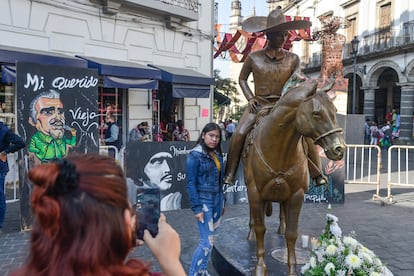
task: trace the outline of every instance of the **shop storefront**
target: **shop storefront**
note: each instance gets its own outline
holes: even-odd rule
[[[158,81],[161,77],[161,73],[159,70],[137,63],[98,58],[92,57],[76,56],[87,61],[88,68],[97,69],[100,76],[101,84],[99,88],[98,109],[100,116],[100,135],[102,136],[105,130],[106,126],[104,121],[107,114],[111,113],[116,116],[124,146],[127,140],[128,129],[135,126],[129,126],[128,106],[129,100],[129,90],[133,89],[133,92],[138,91],[146,95],[148,105],[150,104],[152,91],[158,89]]]
[[[153,124],[160,127],[165,130],[169,130],[169,125],[173,125],[178,120],[184,120],[189,117],[184,114],[187,108],[184,102],[184,98],[193,98],[198,99],[202,98],[206,99],[210,97],[211,89],[211,85],[214,85],[214,78],[202,74],[190,69],[186,69],[163,66],[149,64],[148,65],[161,71],[161,78],[158,89],[153,97],[154,101],[154,107],[158,107],[154,113],[153,120]],[[168,139],[168,135],[164,135],[164,141]]]

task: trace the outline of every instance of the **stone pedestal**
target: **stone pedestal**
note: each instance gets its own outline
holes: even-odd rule
[[[215,269],[219,275],[230,275],[235,276],[248,275],[252,275],[256,262],[256,242],[246,240],[249,229],[248,224],[249,220],[247,213],[238,217],[224,219],[218,231],[214,241],[214,247],[212,253],[212,261]],[[265,237],[265,260],[267,267],[268,275],[288,275],[287,261],[287,250],[285,244],[285,237],[277,234],[278,218],[276,209],[272,218],[266,218],[266,223],[267,231]],[[296,243],[297,264],[297,272],[300,273],[301,266],[307,262],[310,257],[310,250],[301,248],[300,234]]]

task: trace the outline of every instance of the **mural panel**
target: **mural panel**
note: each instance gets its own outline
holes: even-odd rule
[[[17,62],[17,83],[16,87],[17,105],[18,132],[26,141],[27,145],[26,150],[32,162],[48,162],[63,158],[73,151],[83,153],[98,152],[99,147],[97,102],[98,96],[98,76],[96,71],[88,69],[54,66]]]

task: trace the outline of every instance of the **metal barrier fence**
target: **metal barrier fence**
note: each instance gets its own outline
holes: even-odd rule
[[[6,198],[6,202],[9,203],[14,202],[19,200],[19,171],[17,162],[18,154],[16,153],[10,153],[7,155],[7,159],[9,166],[9,171],[6,176],[5,179],[4,191]]]
[[[392,186],[409,187],[414,187],[414,146],[394,145],[388,149],[388,163],[387,186],[387,198],[389,203],[393,203],[393,197],[391,193]]]
[[[109,151],[110,149],[114,151],[115,152],[115,156],[114,157],[116,161],[121,167],[123,170],[125,167],[125,147],[120,147],[122,148],[118,150],[117,147],[111,145],[109,146],[100,146],[99,149],[99,154],[108,156],[109,155]]]
[[[345,184],[357,184],[376,185],[376,192],[373,196],[372,200],[380,199],[380,179],[382,164],[381,152],[381,148],[377,145],[363,145],[349,144],[347,146],[346,159],[346,163]]]

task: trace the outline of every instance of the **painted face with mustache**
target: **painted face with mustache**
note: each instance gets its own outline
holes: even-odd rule
[[[167,152],[160,152],[153,155],[148,162],[144,168],[144,172],[150,181],[151,182],[159,186],[161,191],[170,189],[172,185],[172,176],[170,167],[169,163],[172,159],[172,155]]]
[[[64,133],[65,118],[64,115],[63,104],[60,99],[39,98],[39,99],[35,106],[37,113],[37,117],[36,128],[43,133],[56,139],[60,139],[63,137]]]

